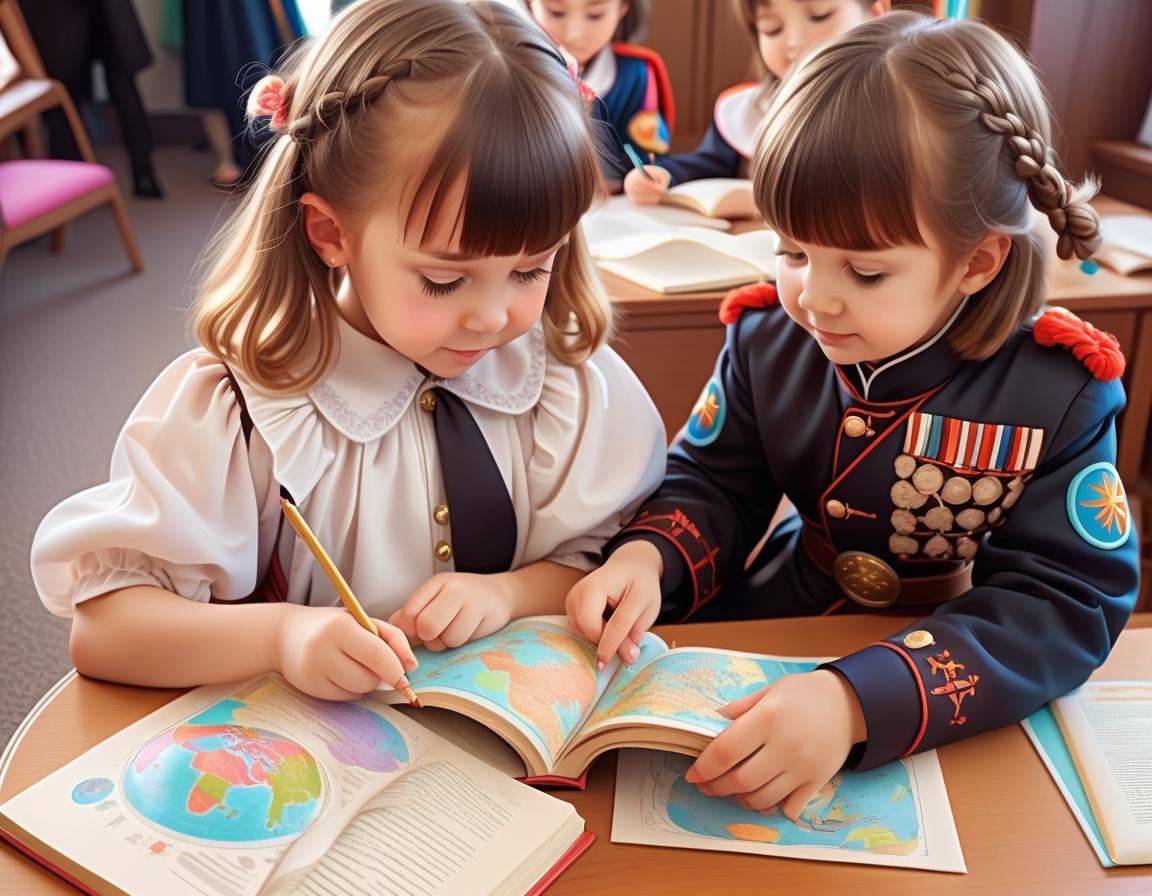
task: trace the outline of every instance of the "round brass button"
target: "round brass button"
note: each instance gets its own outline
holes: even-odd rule
[[[864,420],[860,416],[852,415],[845,418],[843,426],[845,434],[850,437],[854,438],[864,435],[867,430],[867,426]]]
[[[910,649],[919,649],[934,645],[935,641],[931,633],[925,630],[917,630],[907,634],[903,640],[904,646]]]
[[[858,604],[870,608],[885,608],[895,603],[900,591],[900,579],[893,568],[878,557],[862,552],[849,551],[839,554],[833,565],[833,577],[843,593]]]
[[[440,504],[435,506],[433,510],[433,518],[436,523],[441,526],[445,526],[448,525],[450,519],[448,506]]]
[[[429,413],[435,410],[437,403],[436,395],[434,390],[428,389],[423,392],[419,398],[419,405],[421,409]]]
[[[450,544],[445,541],[439,541],[435,548],[435,555],[438,560],[444,563],[449,562],[452,558],[453,552]]]
[[[833,499],[826,502],[825,508],[828,515],[836,519],[842,519],[846,517],[847,513],[847,507],[843,502]]]

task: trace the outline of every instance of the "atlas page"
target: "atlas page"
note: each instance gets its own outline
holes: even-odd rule
[[[1052,702],[1052,710],[1078,769],[1111,857],[1119,864],[1152,863],[1152,681],[1090,681],[1071,693]]]
[[[707,797],[683,778],[693,761],[690,757],[651,750],[625,750],[618,761],[611,841],[629,843],[956,872],[967,871],[935,750],[926,752],[865,772],[842,771],[831,780],[805,810],[798,826],[774,809],[764,812],[745,809],[735,798]]]
[[[502,892],[499,882],[524,872],[550,849],[552,863],[579,837],[583,826],[569,806],[512,781],[372,697],[352,703],[319,701],[301,694],[275,677],[265,676],[244,684],[196,689],[119,733],[3,805],[3,816],[23,830],[21,840],[94,891],[116,893],[239,896],[296,891],[312,894],[357,894],[367,879],[397,894]],[[366,830],[382,836],[364,852]]]

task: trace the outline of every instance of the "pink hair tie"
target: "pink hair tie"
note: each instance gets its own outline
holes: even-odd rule
[[[569,75],[576,84],[586,109],[590,109],[598,98],[596,92],[585,82],[579,77],[579,64],[575,57],[561,47],[557,48],[565,62]]]
[[[253,88],[249,96],[247,107],[248,117],[271,117],[270,128],[277,131],[283,130],[287,122],[287,103],[283,95],[284,82],[279,76],[269,75],[261,79]]]

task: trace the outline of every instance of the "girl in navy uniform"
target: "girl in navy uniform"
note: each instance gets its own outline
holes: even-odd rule
[[[596,116],[601,126],[600,140],[606,177],[619,189],[619,181],[632,166],[623,151],[623,143],[628,142],[644,153],[664,154],[669,151],[672,131],[675,125],[675,106],[669,77],[662,59],[655,51],[635,44],[645,37],[653,0],[524,0],[533,17],[577,61],[581,80],[597,95]]]
[[[253,96],[250,113],[267,117],[272,139],[257,181],[222,234],[192,319],[201,345],[163,370],[133,411],[114,449],[110,480],[64,501],[43,520],[32,549],[33,579],[48,609],[73,619],[71,653],[79,671],[105,679],[156,686],[189,686],[275,671],[317,697],[343,699],[395,682],[414,664],[409,639],[439,650],[494,631],[516,616],[562,610],[565,594],[663,475],[665,441],[658,413],[630,369],[605,345],[612,319],[577,224],[599,190],[597,160],[579,90],[556,47],[518,12],[496,3],[461,4],[455,0],[361,0],[333,19],[324,35],[305,47],[284,79],[267,77]],[[374,638],[344,610],[327,576],[282,520],[280,494],[290,495],[383,634]]]
[[[1016,721],[1079,684],[1105,659],[1133,609],[1138,587],[1138,540],[1115,462],[1114,420],[1123,407],[1122,358],[1114,338],[1060,310],[1041,311],[1048,249],[1085,259],[1099,243],[1098,218],[1088,202],[1096,184],[1072,185],[1061,176],[1051,145],[1050,113],[1033,69],[1008,42],[983,24],[894,13],[858,27],[805,59],[774,98],[753,166],[757,205],[780,238],[776,284],[736,292],[725,305],[728,340],[670,461],[665,482],[612,546],[606,564],[570,592],[567,611],[606,656],[635,659],[637,639],[653,622],[863,612],[891,606],[924,618],[813,672],[786,678],[722,708],[732,723],[700,756],[688,777],[711,795],[737,795],[757,810],[779,804],[792,819],[842,765],[864,769]],[[785,493],[799,513],[774,530],[747,570],[745,564]]]
[[[740,15],[751,35],[757,59],[764,64],[765,74],[761,82],[740,84],[726,90],[716,99],[712,123],[694,152],[665,156],[648,168],[654,179],[648,178],[634,169],[625,176],[623,190],[638,205],[657,204],[669,187],[685,182],[707,178],[747,178],[757,131],[773,92],[795,60],[812,46],[841,34],[863,21],[891,10],[891,0],[734,0]]]

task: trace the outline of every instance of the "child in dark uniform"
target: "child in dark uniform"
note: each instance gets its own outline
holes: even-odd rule
[[[662,157],[650,169],[651,179],[636,171],[629,171],[623,183],[624,192],[638,205],[657,204],[670,186],[698,179],[747,177],[757,130],[776,87],[798,57],[816,44],[841,34],[860,22],[891,11],[891,0],[734,0],[740,15],[751,35],[757,59],[763,64],[765,75],[759,83],[738,84],[722,92],[715,103],[712,123],[695,151]]]
[[[611,546],[608,561],[569,592],[567,611],[605,657],[635,658],[637,639],[653,622],[873,611],[891,605],[924,618],[823,667],[750,693],[720,710],[734,722],[701,755],[688,776],[710,795],[739,795],[751,809],[778,805],[792,819],[841,766],[867,768],[1017,721],[1082,682],[1105,659],[1133,609],[1138,587],[1138,540],[1115,462],[1114,420],[1123,407],[1122,358],[1115,338],[1058,309],[1042,311],[1048,242],[1034,224],[1051,224],[1059,256],[1087,258],[1099,243],[1098,218],[1088,202],[1096,184],[1070,185],[1057,169],[1049,110],[1033,69],[1008,42],[983,24],[896,13],[862,25],[820,49],[790,74],[771,105],[752,171],[758,206],[780,238],[777,283],[734,292],[721,311],[729,326],[725,348],[680,441],[671,449],[665,482]],[[775,530],[747,570],[745,563],[785,493],[799,514]]]

